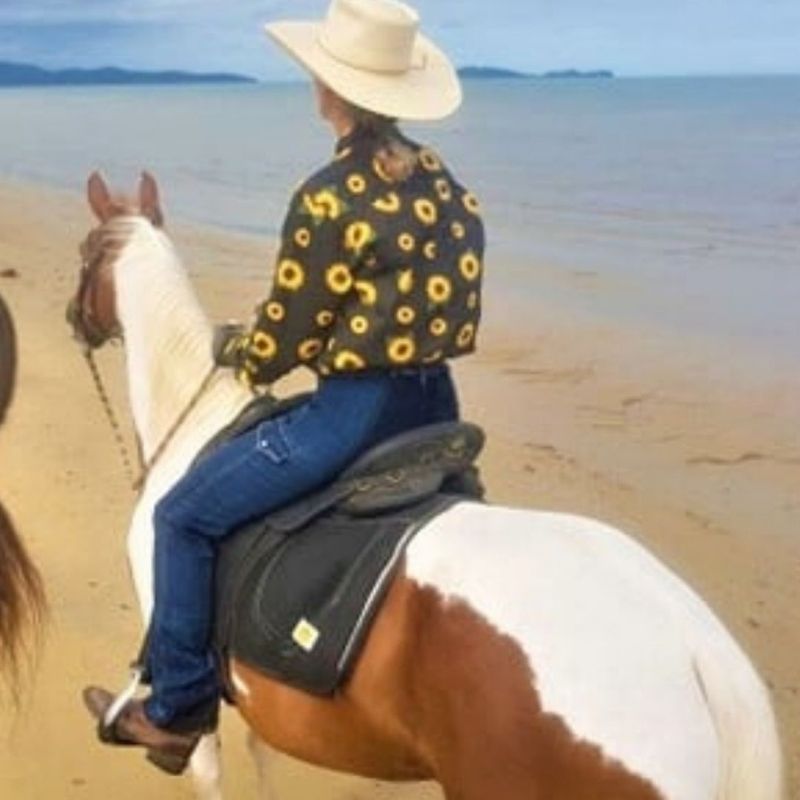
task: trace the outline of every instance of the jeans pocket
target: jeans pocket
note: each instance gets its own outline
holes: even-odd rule
[[[288,460],[291,454],[291,449],[285,426],[282,418],[268,420],[260,424],[257,429],[256,444],[258,451],[262,453],[273,463],[277,465],[282,464]]]

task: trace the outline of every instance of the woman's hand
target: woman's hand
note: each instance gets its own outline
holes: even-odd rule
[[[241,339],[245,327],[239,323],[229,322],[215,327],[212,342],[212,352],[214,363],[221,367],[235,367],[239,365],[239,355],[241,348]]]

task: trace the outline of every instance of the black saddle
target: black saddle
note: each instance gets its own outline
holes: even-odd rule
[[[328,486],[243,528],[222,543],[217,566],[217,599],[214,640],[222,666],[231,656],[256,668],[271,677],[316,694],[329,695],[346,679],[408,543],[424,524],[459,500],[482,498],[483,493],[474,463],[484,443],[484,433],[475,425],[460,422],[432,425],[402,434],[370,450]]]

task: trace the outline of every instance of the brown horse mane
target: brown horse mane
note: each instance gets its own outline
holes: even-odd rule
[[[25,653],[35,652],[36,648],[26,648],[26,643],[38,644],[46,612],[46,602],[41,576],[27,553],[7,511],[0,502],[0,672],[16,701]],[[0,425],[4,420],[6,411],[11,399],[16,375],[16,344],[11,316],[0,296]]]
[[[36,652],[46,614],[46,602],[41,576],[29,556],[6,510],[0,502],[0,673],[16,700],[25,656]]]

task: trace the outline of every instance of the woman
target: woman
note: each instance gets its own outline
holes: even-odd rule
[[[320,115],[331,124],[337,140],[333,161],[302,184],[292,199],[283,229],[273,289],[249,331],[222,327],[214,341],[216,362],[233,368],[251,385],[268,385],[299,364],[309,367],[319,375],[319,388],[305,404],[228,442],[179,481],[156,508],[155,599],[148,664],[152,677],[152,694],[145,701],[130,701],[106,735],[110,742],[143,745],[156,752],[189,756],[200,735],[215,724],[218,694],[215,666],[209,647],[215,549],[220,539],[242,524],[331,481],[345,467],[374,444],[417,426],[457,419],[458,407],[446,360],[472,352],[479,319],[483,229],[475,201],[432,152],[400,134],[394,119],[441,119],[460,104],[460,89],[455,71],[441,52],[417,33],[418,17],[412,9],[391,0],[334,0],[323,24],[286,22],[269,25],[266,30],[313,74]],[[113,699],[107,692],[93,687],[84,693],[91,712],[102,718]]]

